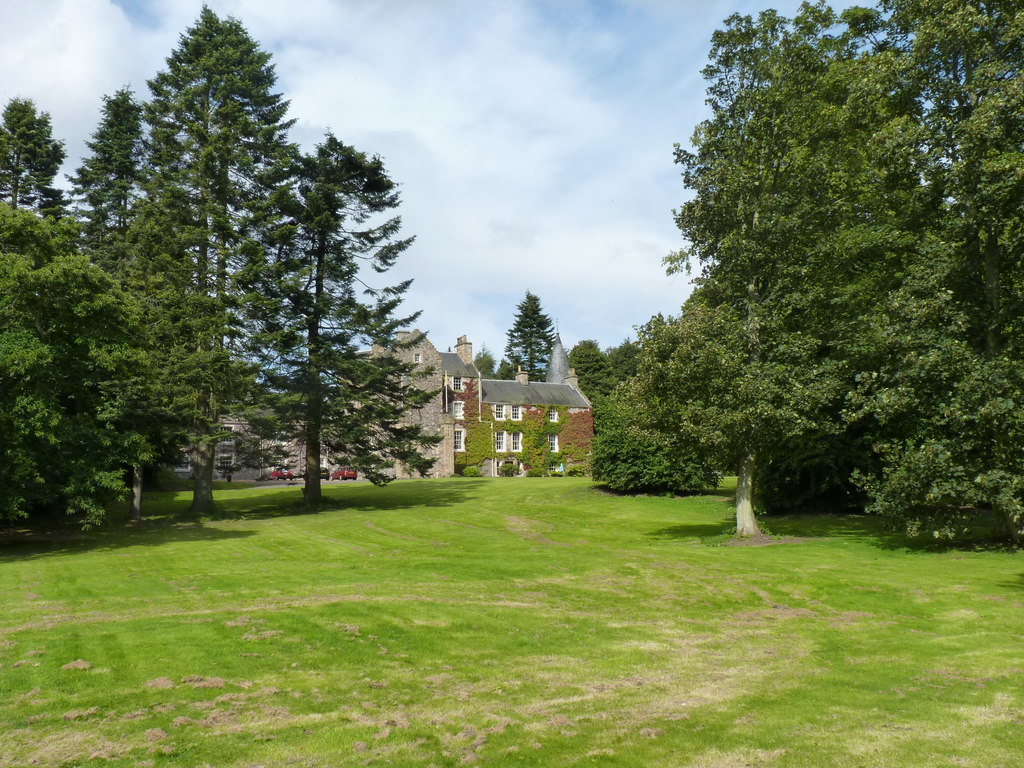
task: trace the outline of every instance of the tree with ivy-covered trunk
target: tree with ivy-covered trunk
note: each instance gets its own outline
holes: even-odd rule
[[[144,109],[150,130],[148,174],[136,232],[148,260],[148,273],[155,276],[150,300],[160,307],[162,357],[177,389],[171,398],[190,425],[194,474],[193,513],[204,514],[211,508],[216,445],[226,434],[219,424],[222,417],[244,399],[256,376],[247,353],[239,308],[242,293],[237,281],[239,270],[262,258],[268,230],[279,225],[281,198],[287,195],[294,151],[288,140],[287,102],[275,91],[276,77],[270,55],[261,49],[237,19],[220,17],[205,5],[196,23],[183,34],[162,71],[149,81],[151,96]]]
[[[523,300],[518,304],[514,322],[507,334],[505,357],[514,371],[523,370],[528,374],[531,380],[544,380],[554,338],[554,330],[551,318],[543,312],[539,298],[527,290]]]
[[[53,187],[53,182],[66,154],[63,142],[53,139],[50,113],[38,111],[32,99],[13,98],[4,107],[0,124],[0,198],[16,209],[22,208],[33,209],[49,215],[59,215],[63,209],[63,197],[61,192]]]

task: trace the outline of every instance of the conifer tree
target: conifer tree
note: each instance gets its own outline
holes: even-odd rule
[[[63,201],[61,193],[51,185],[66,155],[63,143],[52,138],[51,118],[48,112],[38,112],[33,100],[22,98],[13,98],[5,105],[0,126],[0,196],[14,208],[32,208],[48,214],[57,214],[62,210]]]
[[[251,367],[243,360],[237,273],[246,263],[259,258],[264,229],[274,220],[275,202],[286,185],[289,161],[294,150],[285,137],[292,122],[285,119],[288,104],[274,89],[276,78],[270,59],[235,18],[220,18],[205,5],[195,25],[187,30],[167,60],[165,69],[148,82],[152,97],[144,111],[150,130],[150,175],[145,184],[146,203],[142,211],[139,234],[153,260],[150,271],[158,276],[166,360],[179,387],[175,400],[190,421],[195,485],[192,512],[203,513],[211,507],[216,444],[224,435],[218,421],[243,396],[246,381],[251,381]]]
[[[543,380],[546,374],[547,366],[554,337],[553,323],[550,317],[543,312],[539,298],[527,290],[524,298],[517,306],[517,311],[512,328],[508,331],[505,357],[514,370],[521,369],[527,373],[531,380]]]
[[[413,240],[400,237],[401,219],[391,214],[399,203],[397,188],[378,157],[369,157],[329,134],[313,153],[301,158],[298,173],[298,190],[289,211],[294,225],[282,229],[278,259],[254,277],[253,288],[261,295],[248,302],[264,334],[260,338],[271,355],[264,372],[272,388],[282,393],[292,422],[300,425],[299,435],[306,448],[304,502],[314,505],[320,498],[321,454],[325,451],[335,462],[355,468],[376,484],[390,481],[389,471],[397,460],[413,470],[426,471],[433,463],[418,452],[437,441],[423,434],[420,425],[405,423],[407,410],[424,405],[434,393],[416,387],[412,381],[414,367],[399,360],[396,330],[413,322],[419,313],[404,317],[396,313],[410,282],[382,288],[360,290],[360,265],[367,264],[377,275],[388,271]]]
[[[143,108],[135,99],[130,89],[122,88],[112,96],[104,96],[100,124],[86,145],[90,153],[72,178],[79,216],[82,222],[85,245],[93,252],[103,249],[116,248],[125,242],[140,194],[145,157],[144,150]],[[107,256],[117,262],[116,254]]]

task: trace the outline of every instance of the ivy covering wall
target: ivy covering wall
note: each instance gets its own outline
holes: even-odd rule
[[[449,402],[460,401],[464,403],[464,419],[456,423],[465,430],[464,451],[455,453],[455,473],[461,473],[466,467],[475,466],[483,469],[489,459],[521,461],[525,469],[539,468],[545,471],[552,464],[566,466],[581,465],[589,469],[589,456],[593,433],[593,416],[590,410],[573,409],[568,406],[522,406],[522,419],[514,421],[510,418],[498,420],[494,418],[492,404],[481,404],[479,397],[479,381],[475,379],[463,379],[463,392],[448,392]],[[494,435],[495,431],[522,432],[521,450],[496,452],[494,448]],[[558,452],[549,451],[548,435],[559,435]],[[558,411],[558,421],[549,421],[550,410]],[[506,437],[506,449],[510,447],[510,439]],[[510,415],[510,408],[506,406],[506,417]]]

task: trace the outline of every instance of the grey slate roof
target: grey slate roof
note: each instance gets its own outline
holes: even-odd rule
[[[467,364],[462,361],[458,354],[449,352],[440,352],[441,367],[448,375],[465,377],[480,378],[479,372],[473,364]]]
[[[568,385],[543,382],[532,382],[524,386],[515,381],[483,379],[481,383],[482,387],[482,401],[486,403],[505,403],[515,405],[561,405],[582,408],[590,408],[589,404],[581,394]]]

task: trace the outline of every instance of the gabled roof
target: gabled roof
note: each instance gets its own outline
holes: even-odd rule
[[[590,408],[590,405],[579,392],[568,385],[543,382],[532,382],[524,386],[517,381],[483,379],[481,383],[482,401],[486,403],[505,403],[515,405],[561,405],[580,408]]]
[[[440,355],[442,370],[449,375],[456,376],[478,378],[480,377],[479,372],[473,363],[467,364],[460,358],[458,354],[449,352],[441,352]]]

